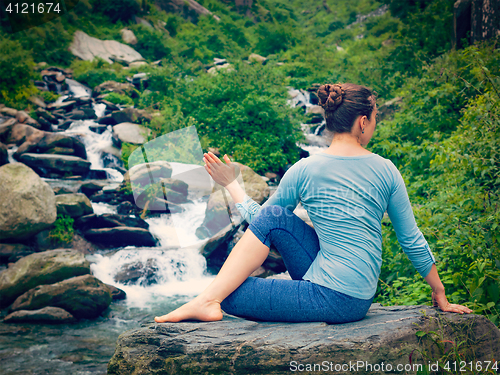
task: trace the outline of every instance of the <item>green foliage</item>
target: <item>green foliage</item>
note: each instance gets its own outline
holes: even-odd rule
[[[74,229],[73,225],[74,223],[74,219],[68,216],[64,215],[58,214],[57,218],[52,228],[49,233],[49,239],[56,245],[66,245],[70,243],[73,239],[74,233]]]
[[[28,52],[22,49],[19,43],[15,41],[5,40],[0,40],[0,50],[3,52],[0,55],[0,101],[4,103],[8,106],[12,106],[17,108],[25,104],[27,99],[37,91],[31,81],[35,75],[33,70],[34,64],[32,59]]]
[[[153,61],[169,57],[171,53],[171,50],[168,45],[168,40],[162,32],[151,28],[141,24],[137,24],[130,27],[130,28],[134,33],[138,40],[138,42],[132,47],[136,50],[146,59]]]
[[[122,70],[123,67],[117,63],[109,64],[104,59],[96,58],[92,61],[86,61],[76,60],[72,63],[71,67],[73,70],[74,79],[92,88],[93,88],[106,81],[126,82],[126,72]]]
[[[112,23],[119,21],[127,21],[131,19],[140,9],[139,3],[135,0],[91,0],[91,3],[94,10],[103,14],[109,18]]]
[[[38,95],[42,97],[43,100],[47,103],[55,102],[61,95],[55,93],[51,91],[40,91]]]
[[[134,104],[133,100],[129,97],[125,95],[113,92],[107,93],[106,100],[119,105],[126,105],[133,106]]]
[[[409,179],[408,190],[418,225],[435,253],[439,273],[452,303],[464,303],[476,312],[487,315],[496,324],[500,324],[500,256],[499,205],[500,165],[498,161],[500,128],[500,70],[497,64],[499,53],[492,45],[486,44],[451,53],[436,60],[426,71],[422,78],[412,80],[400,91],[407,95],[401,110],[392,121],[382,124],[381,134],[374,138],[374,150],[398,163],[400,171]],[[383,303],[414,304],[429,302],[430,289],[422,278],[415,274],[409,261],[401,252],[394,233],[389,222],[385,222],[383,233],[384,239],[383,255],[384,259],[376,300]],[[413,131],[412,125],[421,128],[421,132]],[[386,126],[393,128],[388,133]]]

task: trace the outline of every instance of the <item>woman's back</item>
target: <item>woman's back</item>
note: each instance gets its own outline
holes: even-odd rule
[[[371,298],[375,293],[382,260],[381,255],[382,238],[381,229],[381,220],[386,209],[391,217],[399,241],[419,272],[424,273],[432,266],[433,258],[427,243],[415,222],[402,177],[392,162],[372,153],[354,156],[340,156],[320,152],[297,162],[285,173],[276,192],[262,207],[277,204],[293,211],[300,201],[309,214],[320,242],[321,251],[303,278],[357,298],[366,299]],[[248,208],[238,205],[242,210],[253,213],[245,218],[250,222],[261,209],[250,204]]]

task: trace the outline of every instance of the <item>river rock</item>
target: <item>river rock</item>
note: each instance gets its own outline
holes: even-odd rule
[[[73,250],[65,249],[57,249],[38,253],[34,253],[19,260],[7,269],[0,273],[0,306],[7,306],[18,296],[35,287],[42,284],[52,284],[74,276],[87,274],[90,273],[90,264],[84,257],[82,253]]]
[[[75,221],[75,227],[82,231],[86,231],[90,229],[107,228],[120,227],[133,227],[147,229],[149,228],[149,224],[144,220],[138,217],[131,217],[127,215],[113,214],[106,213],[108,214],[95,215],[97,214],[86,215],[81,217]]]
[[[99,244],[103,246],[115,248],[117,247],[134,246],[152,247],[156,246],[156,240],[148,230],[143,228],[137,228],[120,226],[118,227],[109,228],[89,229],[83,233],[86,239]]]
[[[31,129],[32,134],[26,137],[24,141],[15,152],[14,157],[19,160],[20,155],[25,153],[54,154],[67,154],[78,157],[83,159],[87,159],[87,153],[84,144],[77,138],[58,133],[53,133],[42,131],[33,132]]]
[[[0,263],[13,263],[17,262],[21,258],[33,253],[35,251],[30,247],[23,244],[4,244],[0,243]]]
[[[7,139],[6,143],[12,143],[18,145],[18,146],[22,144],[27,140],[29,140],[33,143],[34,142],[38,142],[44,136],[45,132],[41,130],[35,128],[29,125],[16,123],[11,129],[9,133],[9,137]]]
[[[0,240],[5,239],[25,239],[49,227],[55,222],[57,215],[54,192],[51,187],[38,176],[32,169],[21,163],[10,163],[0,167]]]
[[[6,115],[12,117],[16,117],[18,111],[14,108],[6,107],[5,106],[0,108],[0,114]]]
[[[17,125],[17,120],[14,118],[9,118],[0,124],[0,142],[3,142],[12,143],[7,141],[9,138],[11,131],[13,128],[16,123]]]
[[[171,177],[172,173],[172,167],[168,162],[164,161],[154,161],[156,162],[145,163],[139,164],[132,167],[127,172],[124,176],[124,180],[138,186],[144,187],[152,183],[160,181],[162,179],[167,179]]]
[[[113,126],[113,133],[114,139],[120,146],[122,142],[140,145],[145,143],[149,134],[151,133],[151,130],[141,125],[136,124],[129,122],[124,122]]]
[[[47,154],[42,154],[24,153],[19,157],[19,161],[29,166],[43,176],[53,173],[61,175],[67,174],[76,175],[84,175],[89,172],[91,164],[90,162],[79,157],[67,155]]]
[[[366,367],[366,363],[374,365],[383,363],[392,365],[395,373],[397,364],[407,366],[412,352],[413,362],[428,365],[428,359],[416,353],[424,352],[432,356],[433,363],[442,358],[437,345],[447,345],[444,340],[459,342],[466,340],[471,343],[470,351],[474,356],[474,361],[491,361],[500,357],[500,330],[484,316],[440,313],[428,306],[405,306],[383,307],[373,304],[364,320],[346,324],[331,325],[324,323],[287,323],[257,322],[229,316],[225,316],[221,322],[188,322],[153,324],[123,333],[118,339],[115,353],[108,365],[108,375],[150,374],[157,373],[182,374],[194,373],[201,374],[254,374],[285,375],[302,368],[300,373],[309,374],[316,373],[319,368],[307,370],[306,365],[327,364],[329,373],[365,374],[382,373]],[[417,331],[427,332],[436,331],[443,335],[438,344],[429,338],[421,338],[416,335]],[[359,364],[359,367],[349,370],[349,364]],[[334,370],[337,364],[348,368]],[[451,343],[445,350],[454,350]]]
[[[128,107],[120,111],[120,110],[113,111],[111,115],[114,120],[115,120],[117,124],[124,123],[137,123],[150,122],[152,117],[146,110],[137,109]]]
[[[88,35],[81,30],[77,30],[74,34],[73,41],[68,50],[74,55],[82,59],[82,60],[91,61],[96,57],[100,57],[110,64],[113,62],[110,57],[114,56],[129,63],[134,61],[145,60],[139,53],[129,46],[113,40],[105,40],[103,41]]]
[[[73,277],[57,283],[48,285],[41,285],[30,290],[17,298],[10,308],[11,311],[26,310],[36,310],[48,306],[58,307],[67,311],[76,318],[81,319],[92,319],[96,318],[110,305],[112,298],[110,291],[106,284],[91,275],[83,275],[81,276]]]
[[[122,300],[126,299],[126,294],[123,290],[116,287],[112,285],[108,284],[106,284],[106,285],[110,291],[111,295],[113,300]]]
[[[158,283],[158,273],[159,269],[156,263],[155,259],[149,259],[144,263],[141,262],[124,264],[119,272],[118,271],[114,277],[114,281],[122,284],[129,285],[137,285],[146,286]]]
[[[24,123],[28,121],[31,117],[24,111],[18,111],[16,115],[16,118],[19,123]]]
[[[75,194],[64,194],[56,196],[56,201],[57,213],[75,218],[93,213],[92,205],[90,201],[85,194],[81,193],[77,193]]]
[[[65,310],[57,307],[48,306],[41,309],[32,311],[28,310],[24,310],[16,311],[8,315],[4,319],[4,323],[26,323],[49,324],[63,324],[72,323],[77,320],[69,313]]]
[[[1,166],[8,163],[9,162],[8,155],[8,151],[7,146],[2,143],[0,143],[0,166]]]

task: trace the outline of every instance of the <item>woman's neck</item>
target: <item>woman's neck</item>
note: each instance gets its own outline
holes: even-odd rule
[[[322,152],[330,154],[342,156],[356,156],[360,155],[371,154],[371,153],[362,147],[357,138],[348,134],[336,134],[333,139],[329,148]]]

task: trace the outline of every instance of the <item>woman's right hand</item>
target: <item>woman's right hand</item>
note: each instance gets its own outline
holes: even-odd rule
[[[240,170],[238,166],[232,163],[227,155],[224,155],[225,164],[215,155],[211,152],[209,152],[204,154],[203,160],[206,164],[205,163],[205,168],[215,182],[224,187],[225,187],[232,182],[238,177]]]

